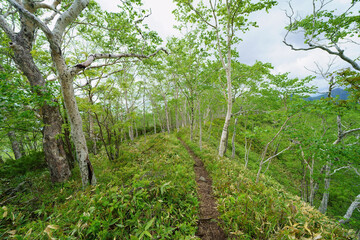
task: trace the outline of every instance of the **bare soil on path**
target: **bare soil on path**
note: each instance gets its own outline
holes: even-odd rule
[[[193,158],[195,162],[194,167],[195,174],[196,176],[197,190],[200,202],[200,213],[198,225],[198,230],[196,236],[204,240],[223,240],[227,239],[224,231],[220,228],[218,224],[220,220],[218,218],[220,214],[217,209],[216,201],[213,195],[212,186],[212,181],[208,173],[205,168],[203,163],[201,159],[195,155],[195,154],[186,144],[186,143],[179,138],[181,142],[186,149]]]

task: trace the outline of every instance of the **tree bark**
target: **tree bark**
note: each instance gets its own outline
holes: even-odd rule
[[[356,196],[354,201],[351,204],[346,213],[343,217],[343,219],[338,222],[344,224],[345,223],[349,221],[352,215],[354,210],[360,205],[360,194]]]
[[[66,64],[60,48],[60,44],[61,38],[59,38],[58,41],[50,41],[50,48],[53,61],[55,64],[60,81],[61,85],[61,88],[65,106],[68,114],[71,126],[71,134],[75,147],[81,175],[82,182],[83,188],[89,184],[94,185],[96,184],[96,179],[94,171],[91,163],[89,159],[88,150],[84,133],[82,128],[83,124],[76,100],[75,95],[73,84],[74,74],[67,66]],[[84,9],[87,5],[81,5]],[[81,12],[81,10],[77,9],[76,10]]]
[[[230,58],[227,65],[228,65],[225,70],[226,70],[227,86],[227,110],[221,136],[220,140],[219,149],[219,157],[223,157],[227,149],[228,139],[228,129],[229,127],[232,114],[232,95],[231,70],[231,58]]]
[[[330,180],[331,163],[332,162],[328,161],[325,167],[325,177],[324,184],[325,182],[323,197],[321,203],[319,207],[319,211],[324,214],[326,213],[328,204],[329,196],[330,182],[331,178]]]
[[[190,104],[190,141],[193,141],[194,135],[194,101],[192,100]]]
[[[69,178],[71,174],[69,165],[64,148],[63,140],[59,137],[61,133],[62,119],[58,107],[44,102],[40,111],[42,115],[44,125],[43,134],[43,147],[47,164],[50,171],[51,182],[64,182]],[[6,31],[11,41],[10,46],[13,50],[14,53],[13,58],[18,67],[28,79],[32,88],[32,92],[40,97],[43,96],[46,91],[45,80],[38,67],[37,67],[31,54],[35,33],[36,26],[21,14],[21,30],[17,33],[12,34],[8,31]]]

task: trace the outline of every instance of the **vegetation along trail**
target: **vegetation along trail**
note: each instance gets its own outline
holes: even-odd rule
[[[226,239],[226,236],[223,230],[218,226],[219,216],[220,215],[217,209],[216,201],[213,195],[212,186],[212,181],[208,173],[205,168],[203,163],[201,159],[195,155],[195,154],[186,144],[186,143],[179,138],[181,142],[195,161],[194,168],[196,179],[197,187],[197,191],[199,196],[200,206],[200,213],[198,225],[198,230],[196,235],[202,239],[209,240],[219,240]]]

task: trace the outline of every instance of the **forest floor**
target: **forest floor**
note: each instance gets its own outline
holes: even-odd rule
[[[223,230],[218,225],[220,215],[217,209],[216,199],[215,199],[212,188],[212,180],[205,168],[202,160],[198,157],[194,153],[185,142],[178,138],[182,144],[186,149],[194,160],[195,161],[194,168],[196,178],[197,190],[199,197],[200,215],[199,213],[198,229],[196,235],[202,239],[207,240],[222,240],[227,238]]]
[[[119,159],[110,162],[105,156],[104,150],[96,155],[90,155],[98,181],[98,185],[82,188],[78,167],[74,167],[72,176],[66,183],[52,184],[42,155],[35,154],[14,162],[0,165],[0,202],[6,201],[0,208],[0,239],[122,239],[126,240],[169,239],[310,239],[340,239],[349,240],[354,239],[354,231],[342,228],[333,220],[323,215],[318,211],[285,190],[278,182],[267,176],[262,176],[259,183],[255,182],[256,172],[244,167],[240,160],[217,156],[216,147],[204,140],[201,151],[196,140],[190,142],[188,129],[184,129],[176,134],[157,134],[140,137],[133,142],[126,142],[120,146]],[[25,181],[30,183],[12,195],[8,202],[8,189],[15,189]]]

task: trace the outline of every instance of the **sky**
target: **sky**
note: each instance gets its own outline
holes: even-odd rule
[[[271,9],[268,14],[264,12],[255,13],[252,17],[258,24],[260,28],[253,28],[244,35],[238,35],[244,40],[238,45],[239,61],[246,64],[253,64],[257,60],[271,63],[274,67],[273,73],[281,73],[290,72],[290,76],[302,78],[311,75],[316,75],[308,70],[316,70],[315,62],[325,68],[332,57],[321,50],[303,51],[293,51],[282,42],[286,32],[284,28],[288,23],[288,19],[285,14],[285,9],[289,10],[288,4],[288,0],[278,0],[279,4]],[[152,14],[143,22],[149,25],[150,29],[157,31],[165,41],[167,37],[174,36],[180,37],[182,35],[172,26],[177,24],[174,17],[171,12],[177,7],[171,0],[143,0],[145,9],[151,9]],[[297,15],[302,16],[311,11],[312,4],[312,0],[293,0],[292,3]],[[110,0],[97,0],[104,10],[113,11],[120,2],[120,0],[108,1]],[[327,90],[329,85],[321,77],[317,77],[313,84],[317,86],[320,93]],[[349,5],[352,0],[333,0],[332,6],[339,9]],[[301,46],[303,40],[301,35],[297,34],[290,37],[291,42]],[[335,61],[334,70],[338,68],[349,67],[342,61]],[[353,51],[353,47],[345,48],[345,54],[351,55],[352,52],[359,52],[359,48]]]

